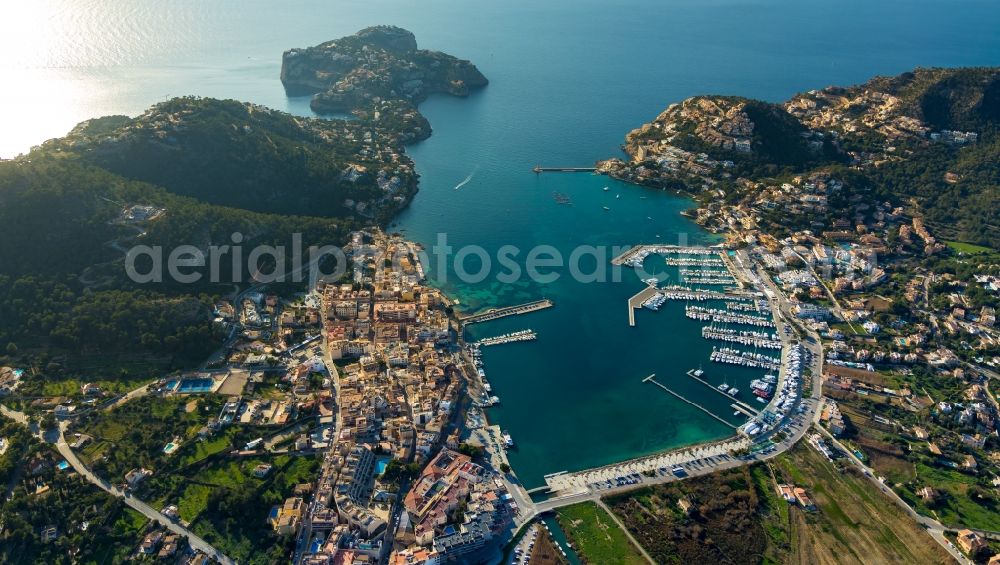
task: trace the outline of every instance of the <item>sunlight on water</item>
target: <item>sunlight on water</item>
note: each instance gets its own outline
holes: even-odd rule
[[[151,99],[142,91],[146,88],[142,79],[151,72],[149,65],[165,64],[206,32],[204,22],[196,10],[188,9],[183,2],[165,4],[136,0],[115,2],[113,7],[98,1],[74,0],[31,0],[4,5],[0,26],[0,72],[3,78],[0,94],[0,157],[10,157],[28,150],[29,146],[64,134],[77,122],[101,115],[126,112],[133,114],[164,97],[167,93]],[[124,79],[121,69],[131,69],[130,78]]]

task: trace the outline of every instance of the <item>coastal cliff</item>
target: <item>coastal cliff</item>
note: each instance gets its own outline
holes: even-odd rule
[[[488,80],[472,63],[441,52],[418,49],[415,37],[410,31],[394,26],[377,26],[364,29],[353,35],[307,48],[290,49],[282,55],[281,81],[290,95],[312,94],[311,108],[318,113],[331,114],[349,113],[387,127],[395,126],[405,133],[407,142],[422,139],[430,135],[429,123],[416,111],[416,106],[431,94],[442,93],[458,96],[467,96],[471,90],[487,86]]]

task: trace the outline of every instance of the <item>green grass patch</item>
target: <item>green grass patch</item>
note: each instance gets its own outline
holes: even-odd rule
[[[978,484],[976,478],[960,472],[916,463],[918,481],[914,484],[929,484],[946,495],[942,500],[931,508],[911,492],[905,491],[905,497],[919,512],[931,516],[937,515],[938,519],[947,526],[960,526],[995,531],[1000,530],[1000,510],[994,501],[978,501],[972,498],[969,490]]]
[[[223,433],[217,434],[205,440],[194,442],[194,452],[185,451],[183,456],[181,456],[179,466],[187,466],[196,463],[216,454],[224,451],[230,448],[233,435],[234,435],[234,428],[229,428]]]
[[[115,531],[124,534],[137,535],[143,531],[148,521],[142,514],[130,508],[125,507],[114,524]]]
[[[560,524],[572,541],[576,549],[588,562],[611,565],[618,564],[644,564],[646,561],[606,511],[591,502],[570,505],[557,511]]]
[[[983,246],[967,243],[955,241],[947,241],[945,245],[957,252],[970,255],[977,254],[985,254],[994,252],[991,248]]]
[[[180,499],[177,504],[181,520],[188,522],[192,522],[207,508],[208,498],[211,491],[211,487],[198,484],[189,484],[185,489]]]

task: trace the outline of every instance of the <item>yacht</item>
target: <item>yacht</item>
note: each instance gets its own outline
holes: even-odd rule
[[[514,442],[509,432],[505,431],[502,434],[503,443],[506,448],[511,448],[514,446]]]
[[[603,191],[607,192],[608,190],[609,192],[609,188],[610,187],[607,186],[603,187]]]
[[[610,211],[610,208],[606,206],[601,207],[606,211]]]

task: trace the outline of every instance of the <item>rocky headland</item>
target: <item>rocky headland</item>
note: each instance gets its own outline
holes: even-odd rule
[[[842,211],[862,203],[880,202],[904,207],[909,215],[920,216],[951,238],[982,243],[996,240],[998,220],[992,201],[1000,168],[993,164],[1000,149],[1000,68],[965,68],[957,69],[919,69],[892,77],[877,77],[861,85],[846,87],[832,86],[795,95],[785,103],[773,103],[733,96],[696,96],[671,105],[654,120],[628,133],[622,148],[628,157],[597,162],[598,171],[619,179],[657,188],[690,191],[700,203],[689,214],[711,230],[732,232],[733,228],[768,227],[779,233],[795,228],[822,230],[854,220]],[[955,211],[962,209],[970,211],[960,217]]]
[[[413,33],[395,26],[377,26],[364,29],[353,35],[307,48],[290,49],[283,54],[281,80],[287,92],[292,95],[312,94],[311,109],[322,114],[353,114],[359,118],[402,131],[406,142],[427,138],[432,130],[426,120],[415,107],[431,94],[442,93],[458,96],[467,96],[471,90],[488,85],[488,80],[472,63],[441,52],[419,49]]]

